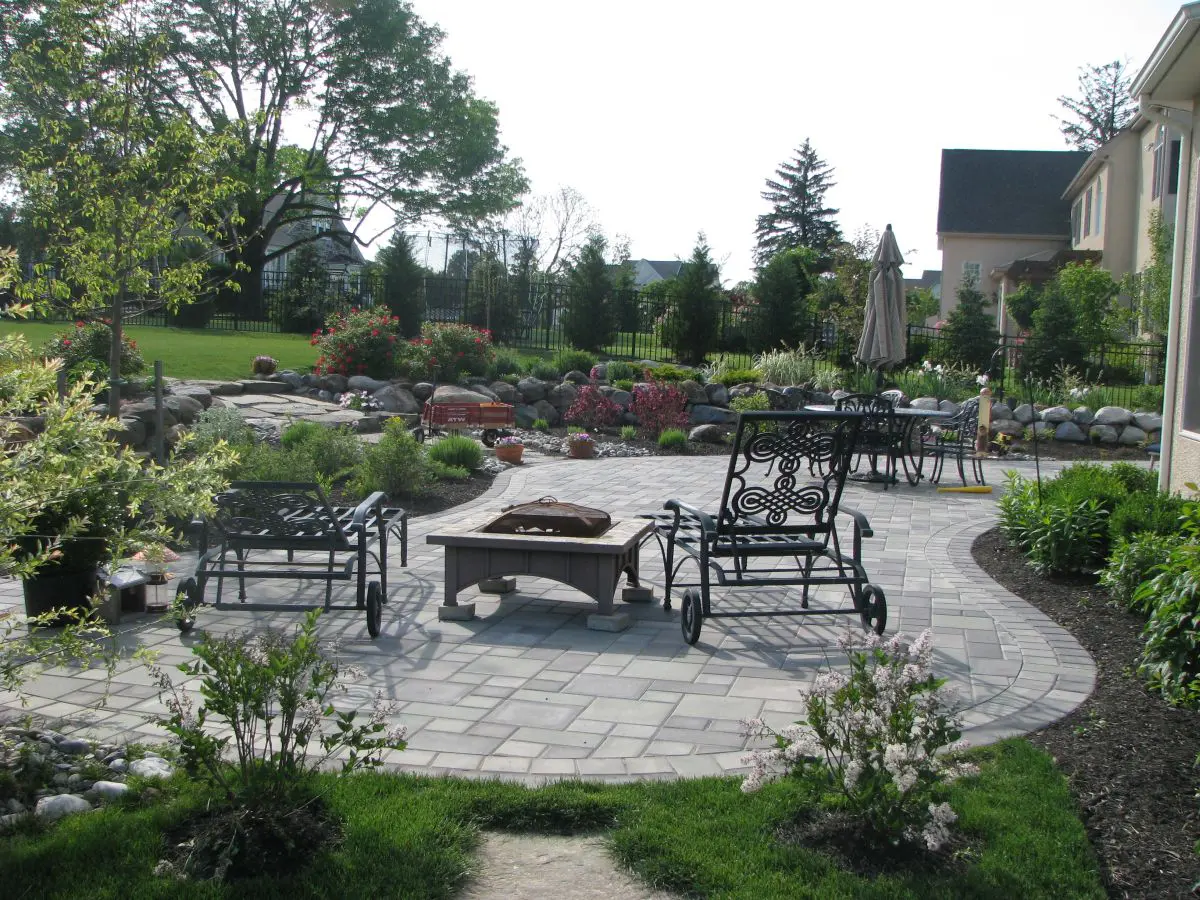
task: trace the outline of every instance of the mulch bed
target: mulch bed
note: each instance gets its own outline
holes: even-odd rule
[[[971,549],[976,562],[997,582],[1033,605],[1071,633],[1092,656],[1098,671],[1094,693],[1082,706],[1052,726],[1028,736],[1032,743],[1051,754],[1069,781],[1097,855],[1110,896],[1121,898],[1170,898],[1198,896],[1192,889],[1200,879],[1200,860],[1193,848],[1200,836],[1200,803],[1196,796],[1200,778],[1196,765],[1200,744],[1200,712],[1172,708],[1146,689],[1136,673],[1142,643],[1139,635],[1145,620],[1109,604],[1107,591],[1087,576],[1044,579],[1027,566],[1022,555],[1008,545],[997,528],[980,535]]]

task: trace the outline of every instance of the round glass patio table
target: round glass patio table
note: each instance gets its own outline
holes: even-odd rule
[[[898,456],[904,469],[905,477],[910,485],[917,485],[923,476],[924,451],[925,447],[924,430],[930,420],[953,418],[956,413],[938,409],[926,409],[911,407],[893,407],[892,414],[902,426],[900,446],[904,448],[904,452]],[[866,481],[898,483],[899,478],[891,477],[878,471],[873,456],[871,471],[854,479]],[[825,404],[814,404],[803,407],[807,410],[822,411],[835,411],[837,406]]]

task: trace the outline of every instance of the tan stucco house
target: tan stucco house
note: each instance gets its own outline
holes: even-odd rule
[[[1157,129],[1161,125],[1168,170],[1170,165],[1172,133],[1178,133],[1179,149],[1173,172],[1167,171],[1167,188],[1173,182],[1179,188],[1167,221],[1174,222],[1174,243],[1161,448],[1162,465],[1160,483],[1164,489],[1184,491],[1187,482],[1200,483],[1200,272],[1197,268],[1197,236],[1200,231],[1200,192],[1196,176],[1200,171],[1197,104],[1200,98],[1200,3],[1189,3],[1180,9],[1132,83],[1132,92],[1138,100],[1141,115]]]

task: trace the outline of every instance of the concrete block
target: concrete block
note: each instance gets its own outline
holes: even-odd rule
[[[459,604],[455,606],[438,606],[438,617],[439,621],[466,621],[475,618],[475,603],[471,603]]]
[[[587,627],[592,630],[607,632],[621,632],[630,627],[632,619],[627,613],[615,613],[610,615],[590,614],[587,619]]]
[[[622,592],[622,601],[632,603],[646,603],[651,602],[655,599],[652,589],[647,587],[625,587]]]
[[[478,588],[482,593],[501,594],[506,594],[516,591],[517,587],[516,579],[512,577],[499,577],[486,579],[478,583]]]

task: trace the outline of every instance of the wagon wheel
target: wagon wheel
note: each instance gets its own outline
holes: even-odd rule
[[[381,631],[382,615],[382,608],[384,601],[381,585],[378,581],[373,581],[368,584],[366,600],[366,612],[368,633],[373,638],[378,637]]]
[[[887,608],[884,592],[878,586],[868,583],[863,588],[860,595],[858,605],[861,622],[865,630],[872,630],[878,635],[883,635],[886,626],[887,616]]]
[[[500,432],[496,429],[492,428],[488,428],[483,430],[481,437],[482,443],[489,448],[493,447],[496,441],[500,436]]]
[[[410,434],[417,443],[424,443],[426,438],[426,432],[424,428],[420,426],[418,426],[410,430]]]
[[[703,618],[702,605],[702,600],[700,592],[694,589],[688,589],[684,594],[681,605],[681,627],[686,644],[693,645],[698,641],[701,631]]]
[[[176,625],[181,633],[189,633],[194,627],[196,619],[193,611],[201,602],[200,590],[195,577],[189,577],[180,583],[177,588],[172,608]]]

